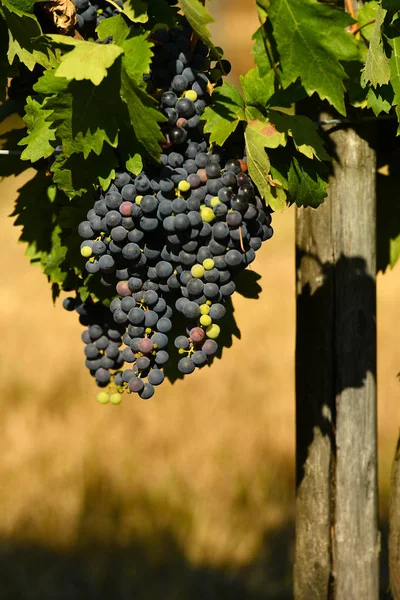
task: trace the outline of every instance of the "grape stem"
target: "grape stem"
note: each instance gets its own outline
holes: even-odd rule
[[[239,228],[240,244],[242,250],[245,254],[245,250],[244,246],[243,241],[242,227],[240,224]]]
[[[120,13],[124,12],[122,8],[113,0],[106,0],[106,2],[107,2],[116,8]]]

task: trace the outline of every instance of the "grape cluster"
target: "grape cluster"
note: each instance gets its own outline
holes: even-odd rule
[[[108,309],[99,303],[88,303],[96,319],[84,334],[86,363],[99,386],[115,385],[118,393],[126,390],[138,393],[144,400],[154,395],[154,387],[164,381],[163,365],[176,359],[178,369],[184,376],[205,365],[218,349],[217,339],[220,333],[220,324],[226,312],[225,304],[234,292],[236,275],[255,259],[256,251],[272,236],[271,217],[248,173],[242,134],[236,147],[233,142],[224,148],[212,147],[203,131],[200,116],[209,102],[213,86],[219,85],[222,73],[230,70],[229,62],[220,60],[212,65],[207,46],[194,38],[187,23],[183,18],[181,28],[156,30],[150,36],[155,42],[155,55],[147,84],[168,120],[163,126],[165,139],[159,164],[147,158],[142,172],[136,176],[121,169],[106,192],[101,193],[77,229],[82,240],[80,251],[85,261],[85,270],[108,288],[113,299]],[[80,313],[87,307],[87,301],[77,309],[85,323],[89,317]],[[105,401],[104,392],[99,395],[99,401]],[[96,304],[102,306],[96,314]]]
[[[91,0],[73,0],[76,10],[76,28],[82,36],[86,38],[95,37],[95,28],[105,19],[120,14],[120,11],[105,0],[89,1]],[[116,0],[116,4],[122,8],[122,0]]]

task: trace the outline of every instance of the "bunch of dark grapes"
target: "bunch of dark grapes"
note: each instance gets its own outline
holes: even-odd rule
[[[79,33],[85,38],[91,38],[96,37],[95,30],[102,20],[120,14],[120,11],[105,0],[92,1],[88,0],[73,0],[75,5],[77,21],[76,26]],[[116,0],[116,4],[122,8],[122,0]],[[106,43],[109,41],[107,38]]]
[[[77,310],[98,311],[84,336],[87,365],[99,386],[114,385],[118,394],[125,390],[138,393],[142,398],[150,398],[164,378],[163,365],[176,359],[178,370],[185,375],[205,365],[218,349],[217,339],[226,310],[225,305],[235,290],[235,277],[253,261],[262,243],[272,237],[271,216],[249,175],[242,136],[238,147],[231,144],[223,148],[212,148],[202,130],[200,116],[209,102],[213,86],[230,67],[226,60],[213,65],[206,45],[196,39],[184,18],[180,29],[159,29],[150,35],[156,42],[154,60],[148,85],[168,119],[160,165],[148,159],[142,172],[136,176],[124,171],[119,172],[107,191],[100,194],[79,228],[86,271],[110,289],[110,296],[115,296],[108,309],[99,303],[83,303]],[[107,393],[101,392],[98,401],[106,401]]]

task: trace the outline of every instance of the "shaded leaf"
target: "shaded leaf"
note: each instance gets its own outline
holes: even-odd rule
[[[179,3],[184,14],[193,29],[197,34],[209,47],[214,48],[208,28],[208,25],[214,21],[208,11],[199,0],[180,0]]]
[[[136,138],[143,148],[144,152],[147,152],[157,160],[162,150],[159,143],[165,140],[158,123],[167,120],[158,110],[154,105],[153,99],[144,92],[138,85],[134,79],[130,78],[126,70],[123,65],[121,73],[121,96],[127,106],[131,125],[134,130]]]
[[[311,121],[308,117],[300,115],[291,115],[277,111],[270,110],[268,113],[269,118],[279,132],[285,133],[285,136],[292,136],[296,148],[299,152],[311,159],[315,157],[321,160],[327,160],[330,158],[325,150],[321,136],[319,134],[316,124]]]
[[[22,146],[27,146],[23,151],[21,155],[21,160],[28,160],[35,162],[42,158],[46,158],[52,155],[54,151],[54,144],[52,144],[56,139],[55,130],[52,122],[46,121],[52,111],[48,110],[42,105],[34,99],[28,96],[25,111],[25,115],[23,119],[27,126],[27,136],[22,139],[18,144]]]
[[[210,133],[210,143],[215,143],[222,146],[231,134],[236,130],[237,126],[241,120],[245,120],[244,105],[243,99],[235,86],[229,83],[225,82],[221,87],[216,88],[212,96],[212,103],[205,110],[201,118],[206,121],[204,128],[205,133]]]
[[[103,188],[107,188],[112,179],[115,175],[115,169],[118,165],[117,157],[114,150],[110,146],[105,145],[102,152],[99,156],[93,153],[90,154],[87,160],[83,160],[78,154],[74,154],[67,158],[60,154],[53,163],[51,167],[53,174],[54,181],[61,190],[70,198],[77,196],[81,196],[92,188],[99,180]]]
[[[258,107],[262,109],[266,107],[268,103],[275,91],[275,74],[272,70],[264,76],[261,76],[259,69],[256,67],[247,72],[245,76],[240,76],[240,81],[244,95],[246,104]]]
[[[326,181],[327,177],[327,168],[323,164],[316,161],[312,161],[300,155],[297,157],[293,157],[288,176],[288,189],[291,201],[295,202],[297,206],[310,207],[316,208],[323,202],[327,195],[328,182]]]

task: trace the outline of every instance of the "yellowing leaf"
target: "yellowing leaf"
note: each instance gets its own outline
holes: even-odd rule
[[[56,77],[63,77],[69,80],[89,80],[98,86],[107,74],[107,70],[123,52],[122,48],[114,44],[99,44],[94,42],[79,40],[65,36],[54,34],[49,37],[60,44],[73,46],[72,51],[68,52],[62,56],[61,63],[56,72]]]

